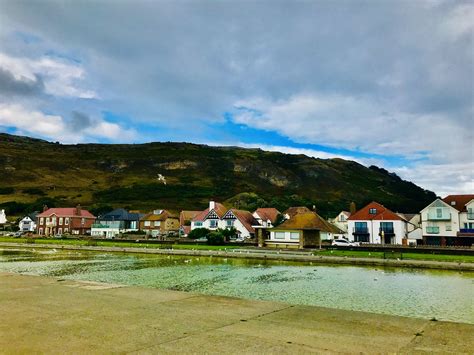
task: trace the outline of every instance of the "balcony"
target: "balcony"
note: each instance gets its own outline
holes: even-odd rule
[[[367,228],[355,228],[354,227],[353,234],[369,234],[369,233]]]
[[[462,228],[459,233],[461,234],[463,233],[470,234],[474,234],[474,229],[470,228]]]
[[[429,234],[439,234],[439,227],[436,226],[432,227],[428,227],[430,226],[426,227],[426,232]]]
[[[117,221],[118,222],[99,223],[101,222],[92,224],[92,228],[100,228],[105,229],[112,228],[116,229],[118,228],[122,228],[122,223]]]
[[[386,235],[390,234],[394,234],[394,230],[393,227],[391,228],[381,228],[379,229],[379,233],[383,233],[382,232]]]
[[[430,221],[447,221],[451,220],[451,213],[448,212],[444,210],[443,209],[442,213],[438,213],[437,211],[432,211],[428,212],[428,214],[427,219]]]

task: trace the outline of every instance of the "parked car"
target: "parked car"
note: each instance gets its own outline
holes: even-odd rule
[[[59,239],[63,239],[64,238],[63,234],[56,234],[54,237],[54,238]]]
[[[334,246],[358,246],[360,245],[359,242],[351,242],[345,239],[336,239],[332,241],[331,245]]]
[[[21,231],[17,231],[19,232],[15,232],[13,236],[14,238],[18,238],[21,237],[24,233]]]

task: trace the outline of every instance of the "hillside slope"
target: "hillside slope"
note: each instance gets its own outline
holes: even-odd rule
[[[214,147],[184,143],[115,144],[94,144],[65,145],[0,133],[0,205],[13,215],[40,208],[43,203],[50,205],[74,205],[79,202],[97,212],[111,207],[122,206],[134,209],[148,210],[154,208],[165,208],[175,210],[204,208],[209,198],[242,208],[254,208],[260,206],[274,206],[280,209],[293,205],[315,205],[320,213],[325,216],[334,215],[342,209],[348,209],[350,201],[355,201],[358,207],[375,199],[395,211],[417,212],[435,198],[434,194],[377,167],[365,167],[355,162],[338,159],[316,159],[301,155],[293,155],[232,147]]]

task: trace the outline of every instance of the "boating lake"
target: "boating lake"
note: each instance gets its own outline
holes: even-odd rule
[[[422,318],[462,322],[474,324],[474,272],[465,272],[399,268],[335,266],[301,263],[210,257],[192,257],[140,254],[103,253],[98,252],[37,249],[24,249],[0,248],[0,272],[11,272],[32,275],[52,276],[67,279],[82,280],[140,286],[261,300],[279,301],[291,304],[308,305]]]

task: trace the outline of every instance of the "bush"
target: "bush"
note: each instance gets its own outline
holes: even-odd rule
[[[210,232],[207,238],[208,239],[207,242],[209,245],[221,245],[225,244],[225,237],[221,230]]]
[[[198,228],[193,230],[188,234],[188,238],[191,239],[195,239],[208,238],[210,232],[208,229],[204,228]]]

